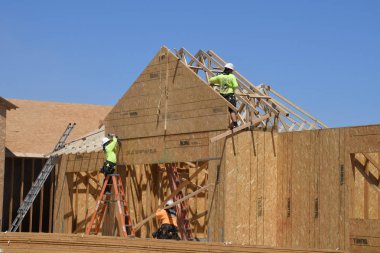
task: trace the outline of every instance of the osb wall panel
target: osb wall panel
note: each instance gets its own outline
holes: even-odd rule
[[[344,203],[341,202],[344,198],[344,186],[340,184],[340,158],[340,134],[339,129],[329,129],[327,130],[309,131],[279,134],[279,149],[278,168],[279,172],[278,189],[278,205],[279,211],[277,224],[278,228],[278,245],[297,248],[319,248],[334,249],[343,247],[344,239],[344,218],[342,213],[344,209]]]
[[[346,153],[373,152],[380,152],[380,125],[373,125],[369,126],[366,126],[346,128],[340,128],[345,131],[346,139],[345,145]]]
[[[262,245],[276,245],[276,215],[277,201],[276,197],[277,187],[277,135],[270,132],[248,131],[233,136],[227,139],[224,152],[224,225],[224,241],[230,241],[234,243]]]
[[[226,104],[223,98],[213,91],[210,87],[206,85],[202,79],[186,66],[173,54],[167,48],[163,47],[157,54],[131,87],[118,102],[106,118],[105,121],[106,132],[111,132],[116,134],[122,139],[128,139],[140,137],[156,136],[209,131],[226,129],[228,125],[228,113]]]
[[[210,157],[209,150],[209,142],[210,134],[206,132],[204,133],[182,134],[135,139],[123,140],[119,156],[119,162],[127,164],[136,164],[147,163],[151,164],[160,163],[164,163],[182,161],[192,161],[206,159]]]
[[[0,223],[0,231],[2,227],[3,200],[4,188],[4,176],[5,156],[5,146],[6,126],[6,108],[0,105],[0,218],[1,216]]]
[[[360,164],[365,166],[367,173],[371,173],[378,183],[379,171],[360,154],[365,152],[378,162],[380,149],[379,142],[380,126],[365,126],[359,127],[332,129],[279,134],[278,145],[279,149],[278,164],[278,218],[277,222],[278,232],[277,240],[279,246],[307,248],[345,249],[349,247],[349,223],[349,218],[372,219],[379,219],[379,209],[380,203],[378,191],[364,178],[357,168],[358,164],[353,163],[352,154],[356,157]]]
[[[100,152],[83,153],[79,154],[74,154],[62,155],[60,163],[65,163],[65,171],[68,172],[90,172],[99,171],[100,169],[103,165],[104,161],[104,155],[102,151],[98,151]]]
[[[224,152],[225,144],[224,140],[210,144],[209,147],[210,157],[219,158],[214,160],[209,161],[208,168],[208,182],[214,184],[214,186],[210,188],[208,192],[206,192],[206,197],[208,202],[208,206],[207,210],[208,212],[206,216],[207,232],[208,241],[219,242],[224,241],[224,182],[223,177],[225,166],[225,154]],[[209,134],[211,138],[221,133],[222,132],[214,132]]]
[[[380,220],[375,220],[351,219],[349,223],[350,225],[349,237],[350,247],[350,252],[355,253],[360,253],[364,252],[369,253],[380,252]]]

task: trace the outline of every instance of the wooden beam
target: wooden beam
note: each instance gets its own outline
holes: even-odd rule
[[[271,88],[270,86],[266,85],[265,84],[265,88],[271,92],[279,98],[283,100],[290,105],[308,117],[322,126],[326,128],[328,128],[329,127],[322,122],[317,119],[305,111],[301,108],[296,105],[286,98],[284,97],[280,94]]]
[[[43,210],[44,194],[44,185],[42,185],[42,187],[40,191],[40,204],[39,221],[39,232],[42,232],[43,218]]]
[[[24,197],[24,183],[25,167],[25,158],[21,158],[21,173],[20,184],[21,182],[20,189],[20,205],[21,207]],[[18,231],[21,232],[22,232],[22,223],[21,221]]]
[[[267,114],[263,116],[264,117],[254,119],[252,122],[249,122],[242,125],[231,130],[228,130],[225,132],[210,139],[211,144],[212,143],[238,132],[252,126],[254,126],[257,124],[261,123],[262,121],[267,119],[270,118],[270,114]]]
[[[202,212],[197,214],[198,215],[193,216],[190,220],[190,224],[191,223],[200,218],[208,214],[208,210],[206,210]]]
[[[378,162],[374,159],[372,157],[369,153],[362,153],[365,158],[374,165],[374,166],[380,173],[380,166]]]
[[[239,91],[236,91],[235,94],[241,96],[246,96],[251,98],[264,99],[271,99],[271,97],[266,95],[262,95],[247,93],[243,93]]]
[[[378,183],[379,183],[377,179],[374,179],[376,178],[372,176],[367,174],[365,169],[364,165],[362,165],[356,157],[355,155],[354,157],[355,161],[354,162],[357,169],[362,175],[365,179],[375,191],[377,191],[378,194],[380,194],[380,188],[378,187]]]
[[[11,178],[10,189],[11,187],[10,193],[10,197],[9,214],[9,219],[8,226],[10,230],[12,224],[13,218],[13,197],[14,179],[14,169],[15,165],[14,162],[15,158],[13,156],[12,159],[11,174]]]
[[[29,215],[29,232],[32,232],[33,224],[33,209],[34,203],[32,203],[30,208]],[[32,187],[34,180],[35,164],[35,158],[32,158],[32,163],[31,180],[31,185],[30,183],[31,187]]]
[[[50,175],[50,185],[49,202],[49,217],[48,232],[50,233],[52,232],[53,210],[53,203],[54,187],[54,183],[55,167]]]

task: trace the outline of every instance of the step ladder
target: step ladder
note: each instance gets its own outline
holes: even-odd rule
[[[190,225],[190,222],[188,218],[188,207],[184,201],[177,205],[176,206],[176,210],[179,230],[181,235],[181,239],[190,241],[194,239]],[[168,172],[169,184],[172,192],[174,192],[177,188],[180,183],[181,183],[181,179],[176,166],[173,164],[169,164],[166,166],[167,174]],[[184,197],[184,195],[182,191],[181,191],[173,198],[174,202]]]
[[[37,178],[33,184],[29,191],[18,210],[17,215],[12,224],[10,230],[12,232],[16,232],[25,216],[28,212],[35,199],[39,193],[45,182],[48,177],[58,161],[60,157],[56,154],[54,154],[49,156],[49,157]],[[63,148],[68,137],[71,132],[76,124],[74,123],[69,123],[63,134],[56,145],[52,153],[53,153]]]
[[[86,235],[90,235],[92,229],[95,222],[95,230],[93,234],[98,234],[103,221],[104,215],[106,211],[108,206],[113,202],[117,202],[118,208],[117,208],[120,220],[119,221],[119,229],[120,233],[123,237],[134,236],[134,231],[127,202],[120,175],[118,174],[108,174],[104,180],[99,197],[97,201],[96,207],[89,224],[86,229]],[[111,199],[113,189],[115,196],[115,200]],[[108,191],[105,190],[108,189]]]

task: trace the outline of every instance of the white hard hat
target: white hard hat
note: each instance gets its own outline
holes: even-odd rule
[[[172,199],[170,199],[166,202],[166,206],[169,206],[173,204],[174,203]]]
[[[102,145],[104,145],[106,143],[110,141],[110,139],[106,137],[103,137],[102,140]]]
[[[224,67],[224,68],[228,68],[229,69],[234,70],[234,65],[231,63],[226,63]]]

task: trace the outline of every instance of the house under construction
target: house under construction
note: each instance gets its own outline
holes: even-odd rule
[[[201,50],[193,55],[185,49],[171,51],[163,46],[145,69],[98,126],[72,139],[70,143],[50,155],[60,156],[51,180],[50,215],[39,220],[50,219],[47,230],[53,234],[31,234],[31,214],[18,230],[26,232],[1,234],[0,247],[7,253],[23,249],[55,252],[67,252],[75,248],[77,252],[102,252],[107,246],[122,252],[278,252],[380,252],[380,125],[339,128],[331,129],[267,85],[255,85],[238,72],[234,72],[239,84],[236,94],[238,105],[234,107],[208,85],[209,78],[221,72],[226,62],[214,52]],[[118,157],[117,172],[121,177],[133,230],[124,239],[123,226],[116,205],[110,205],[99,227],[98,235],[86,235],[86,228],[92,229],[91,217],[98,205],[97,201],[105,176],[98,171],[104,162],[101,139],[109,133],[116,134],[121,141]],[[168,198],[173,198],[177,204],[180,234],[183,241],[149,240],[158,226],[153,214]],[[0,197],[8,200],[3,203],[3,231],[10,229],[12,220],[17,214],[9,199],[5,189]],[[0,124],[5,124],[7,110],[16,109],[18,105],[2,99],[3,112]],[[237,113],[239,126],[230,131],[228,107]],[[4,158],[4,133],[0,131],[0,159]],[[0,168],[8,179],[10,175],[1,163]],[[26,187],[21,179],[21,192],[27,191]],[[0,176],[0,186],[7,182]]]

